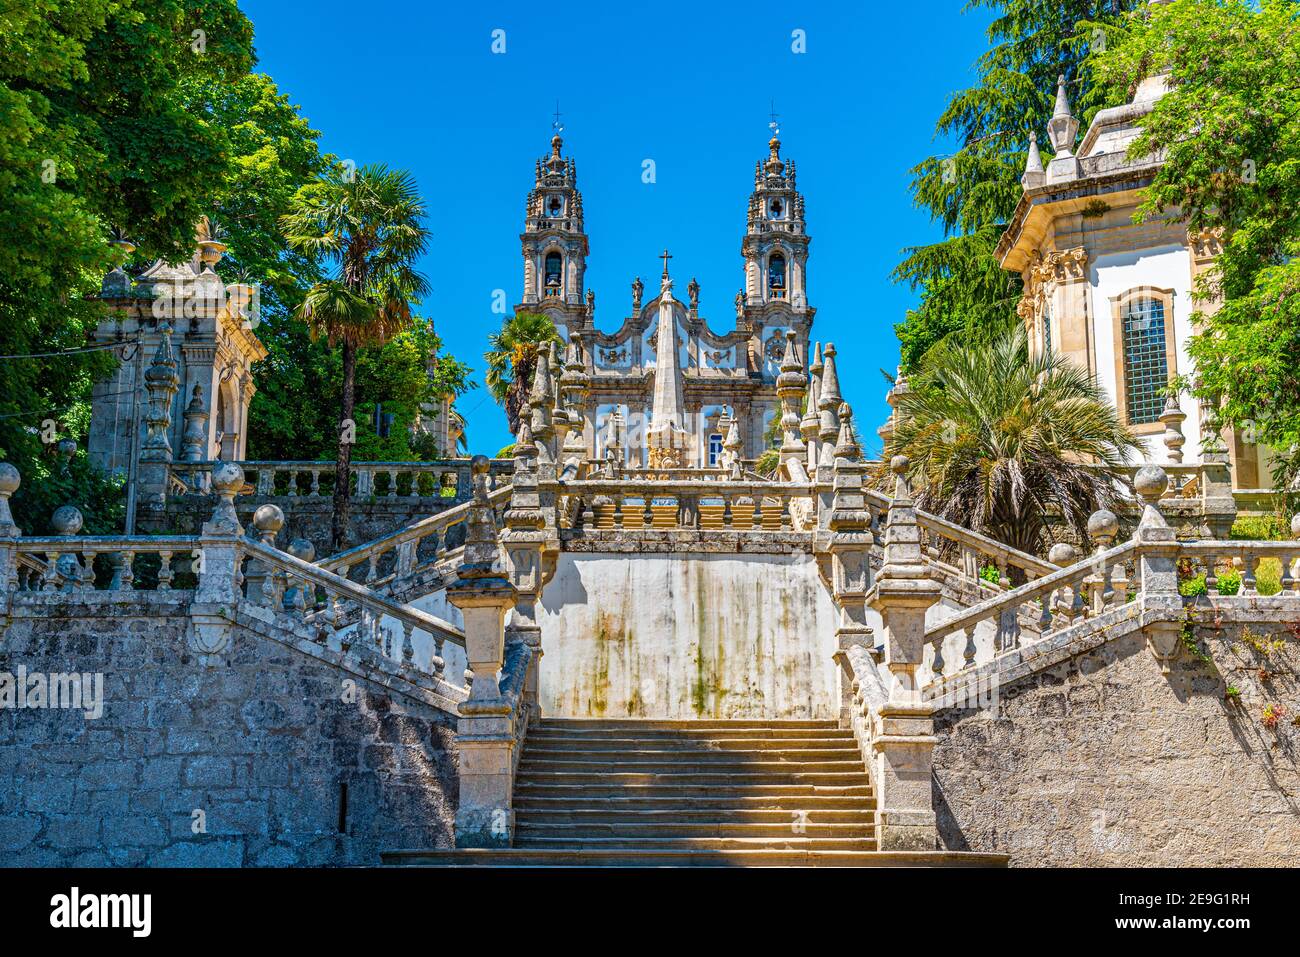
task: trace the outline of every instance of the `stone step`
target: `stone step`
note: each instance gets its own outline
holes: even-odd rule
[[[534,837],[516,833],[515,846],[521,848],[559,848],[579,846],[585,849],[599,849],[604,848],[624,850],[644,849],[693,850],[734,850],[757,849],[870,851],[877,849],[875,838],[855,837],[836,838],[786,837],[643,837],[582,838],[552,838]]]
[[[832,731],[840,730],[835,720],[807,719],[647,719],[567,718],[544,718],[536,726],[536,730],[595,731],[605,733],[616,731],[634,732],[670,730],[691,733],[719,730],[747,729],[762,733],[767,731],[816,729]],[[530,728],[529,737],[534,732]]]
[[[387,851],[382,854],[383,863],[395,866],[464,867],[1007,867],[1007,855],[944,851],[887,852],[878,851],[753,849],[716,851],[669,849],[639,850],[575,847],[571,848],[546,848],[474,849],[451,851],[410,850]]]
[[[832,733],[807,729],[778,735],[705,737],[674,735],[653,735],[616,737],[603,735],[529,732],[525,747],[528,752],[563,750],[598,751],[619,751],[645,749],[699,751],[805,750],[809,751],[858,749],[850,732],[836,737]]]
[[[681,728],[610,728],[602,729],[529,727],[527,745],[557,742],[578,744],[585,741],[590,747],[605,741],[669,741],[686,744],[732,741],[784,742],[827,741],[853,742],[853,732],[832,728],[758,728],[748,726],[733,728],[709,728],[691,732]]]
[[[624,783],[586,784],[574,782],[521,783],[517,785],[516,797],[524,799],[539,798],[565,798],[581,804],[595,798],[663,798],[695,804],[696,797],[731,802],[749,798],[796,797],[812,798],[817,797],[856,799],[872,798],[872,790],[863,773],[860,785],[823,786],[809,783],[783,784],[760,783],[739,785],[734,781],[727,784],[647,783]],[[610,776],[596,776],[606,779]]]
[[[865,784],[868,778],[865,770],[860,767],[852,771],[830,772],[788,770],[726,773],[714,771],[710,772],[624,771],[593,772],[577,771],[555,771],[540,775],[519,775],[519,785],[526,787],[541,785],[596,786],[640,786],[663,787],[694,786],[716,788],[789,785],[828,786],[849,786]]]
[[[824,838],[873,839],[873,824],[869,822],[835,823],[812,823],[788,817],[785,821],[768,823],[740,822],[699,822],[664,823],[659,821],[610,823],[606,822],[591,823],[539,822],[532,819],[516,821],[515,844],[520,847],[540,839],[585,842],[596,839],[640,840],[664,838]]]
[[[786,759],[764,755],[748,760],[741,760],[692,755],[661,755],[630,754],[624,757],[573,759],[534,755],[526,752],[518,767],[518,779],[529,780],[556,774],[580,773],[584,774],[627,773],[681,773],[727,775],[751,775],[801,773],[866,774],[861,757],[851,751],[848,758],[835,760],[801,757]]]
[[[576,813],[581,812],[621,814],[643,812],[688,813],[693,811],[734,813],[769,812],[787,814],[798,809],[815,813],[830,811],[875,812],[875,799],[868,786],[863,794],[842,796],[837,794],[807,793],[786,795],[780,794],[759,794],[743,791],[722,795],[707,793],[702,796],[655,796],[652,791],[645,796],[626,796],[628,792],[621,791],[613,796],[578,795],[580,789],[573,789],[573,796],[551,796],[522,793],[516,794],[513,804],[517,812]]]
[[[668,808],[659,807],[619,808],[610,809],[604,806],[591,806],[591,802],[581,807],[522,807],[515,806],[517,827],[571,823],[581,825],[638,825],[659,823],[740,824],[774,824],[787,825],[796,820],[809,824],[848,824],[870,826],[875,823],[874,802],[868,807],[845,809],[800,808],[780,809],[749,807],[700,807],[693,801],[689,806]]]

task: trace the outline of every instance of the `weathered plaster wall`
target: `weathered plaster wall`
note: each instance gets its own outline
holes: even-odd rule
[[[805,554],[603,553],[565,553],[543,595],[540,685],[543,714],[592,717],[704,717],[833,718],[838,712],[838,675],[833,659],[834,611],[811,556]]]
[[[1213,664],[1183,652],[1166,678],[1140,637],[1121,638],[1044,672],[999,689],[997,716],[971,710],[949,710],[936,715],[935,796],[942,845],[948,848],[1010,853],[1012,866],[1223,866],[1300,864],[1300,776],[1297,769],[1300,728],[1292,723],[1300,705],[1297,684],[1300,644],[1288,626],[1254,626],[1252,634],[1269,634],[1269,639],[1243,636],[1243,625],[1197,628],[1199,646]],[[1264,726],[1264,708],[1271,703],[1286,708],[1274,729]],[[1284,643],[1262,654],[1258,649],[1281,635]],[[1238,699],[1224,696],[1229,685],[1242,690]]]
[[[375,864],[381,849],[451,845],[457,786],[452,716],[368,685],[268,639],[237,630],[234,651],[225,667],[202,669],[188,654],[185,641],[186,618],[143,605],[123,607],[121,616],[15,619],[0,639],[0,672],[103,672],[103,717],[88,720],[82,711],[0,708],[0,864],[14,866]],[[206,817],[206,833],[194,834],[195,810]],[[347,783],[347,805],[340,830],[342,785]]]

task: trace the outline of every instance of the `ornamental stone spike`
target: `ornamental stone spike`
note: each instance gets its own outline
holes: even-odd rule
[[[812,359],[809,365],[809,387],[805,411],[800,423],[800,431],[808,450],[808,466],[810,473],[816,466],[820,426],[819,407],[823,366],[821,358],[821,347],[819,342],[814,344]]]
[[[549,350],[541,350],[537,357],[529,403],[531,410],[531,431],[533,440],[537,447],[539,463],[552,463],[554,459],[550,445],[554,432],[552,425],[551,394],[553,390],[551,380]]]
[[[820,414],[819,436],[822,446],[822,458],[818,465],[833,466],[833,447],[838,438],[839,431],[838,410],[842,400],[840,393],[836,361],[837,353],[834,344],[828,342],[823,351],[823,369],[818,406]]]
[[[1072,116],[1065,86],[1065,78],[1062,73],[1058,78],[1058,83],[1054,113],[1048,124],[1051,143],[1058,158],[1071,156],[1079,125],[1078,120]]]
[[[861,455],[861,448],[852,419],[852,411],[849,403],[841,403],[839,410],[840,428],[835,449],[836,468],[841,461],[856,462],[860,461]]]
[[[1180,464],[1183,460],[1183,447],[1186,441],[1182,428],[1182,424],[1187,417],[1181,408],[1177,394],[1171,392],[1158,419],[1166,426],[1163,438],[1169,460],[1174,464]]]
[[[803,373],[796,340],[796,331],[786,330],[786,345],[780,373],[776,382],[777,393],[783,409],[781,420],[783,435],[781,454],[783,460],[794,457],[803,457],[806,453],[806,447],[801,436],[800,404],[807,381]]]
[[[1030,130],[1029,137],[1029,143],[1026,166],[1021,178],[1022,187],[1026,190],[1034,189],[1043,185],[1045,180],[1045,171],[1041,156],[1036,132]]]

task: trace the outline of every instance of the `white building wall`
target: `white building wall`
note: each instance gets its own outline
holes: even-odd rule
[[[1113,403],[1119,398],[1116,377],[1116,347],[1111,299],[1140,285],[1173,290],[1173,327],[1176,340],[1177,374],[1186,374],[1194,370],[1186,346],[1193,332],[1190,315],[1196,310],[1191,298],[1191,268],[1187,247],[1170,246],[1098,256],[1091,265],[1089,314],[1091,318],[1097,378]],[[1186,393],[1180,397],[1180,405],[1187,418],[1181,426],[1187,441],[1183,449],[1185,464],[1200,460],[1200,405]],[[1160,434],[1147,437],[1148,460],[1160,464],[1168,463],[1168,453]]]

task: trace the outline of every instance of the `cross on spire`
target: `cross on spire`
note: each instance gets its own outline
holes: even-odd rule
[[[659,257],[663,260],[663,277],[666,278],[669,276],[668,265],[668,260],[673,258],[666,248],[664,251]]]
[[[558,134],[563,131],[564,128],[561,122],[561,113],[559,109],[559,103],[557,98],[552,127],[554,132]]]
[[[777,136],[780,133],[778,121],[779,114],[775,111],[774,100],[770,101],[770,117],[769,128],[773,136]]]

